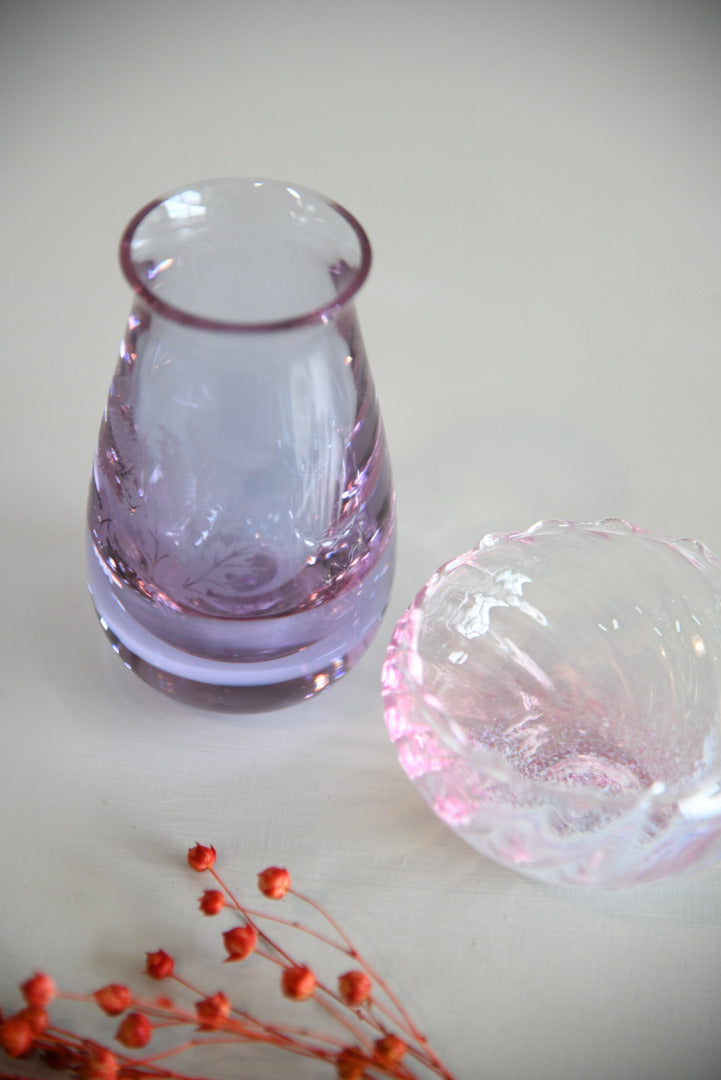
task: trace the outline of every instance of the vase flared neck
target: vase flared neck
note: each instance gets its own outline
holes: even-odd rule
[[[132,218],[121,239],[120,264],[131,287],[150,308],[171,321],[208,331],[265,333],[332,321],[351,302],[369,274],[372,252],[364,229],[346,209],[311,190],[278,181],[257,179],[225,179],[199,182],[152,201]]]

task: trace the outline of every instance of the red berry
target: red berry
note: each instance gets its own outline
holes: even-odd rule
[[[317,986],[317,980],[311,969],[306,966],[297,965],[286,969],[282,972],[281,985],[283,994],[290,999],[296,1001],[304,1001],[312,996]]]
[[[215,994],[196,1003],[196,1012],[202,1029],[214,1029],[221,1025],[230,1013],[230,1003],[224,992],[220,991]]]
[[[146,973],[155,979],[160,980],[167,978],[173,974],[174,968],[174,960],[163,950],[161,949],[153,953],[146,953]]]
[[[393,1065],[401,1060],[406,1052],[407,1047],[403,1040],[394,1034],[391,1033],[377,1040],[374,1044],[375,1055],[380,1062],[384,1065]]]
[[[371,980],[365,973],[359,970],[352,970],[340,976],[338,980],[339,993],[344,1003],[352,1007],[357,1007],[361,1005],[369,998],[372,988]]]
[[[10,1017],[0,1024],[0,1046],[10,1058],[20,1057],[27,1053],[32,1046],[35,1037],[32,1029],[27,1020],[18,1015]]]
[[[258,887],[262,894],[269,898],[276,900],[282,899],[287,893],[291,886],[291,881],[290,876],[287,870],[279,867],[268,867],[258,875]]]
[[[199,905],[200,909],[205,915],[210,916],[216,915],[222,910],[225,905],[225,896],[220,890],[206,890],[199,899]]]
[[[27,1022],[35,1036],[40,1035],[45,1031],[49,1023],[49,1018],[46,1010],[36,1005],[28,1005],[16,1015]]]
[[[56,991],[55,985],[53,981],[47,974],[40,972],[36,972],[31,978],[21,985],[20,990],[25,1000],[28,1004],[43,1007],[51,1000],[55,997]]]
[[[136,1049],[141,1048],[147,1045],[152,1035],[152,1025],[144,1014],[137,1012],[132,1012],[125,1017],[116,1031],[115,1038],[123,1045],[129,1048]]]
[[[216,860],[216,852],[213,846],[205,846],[197,843],[194,847],[189,849],[187,858],[189,866],[198,872],[202,872],[213,866]]]
[[[82,1080],[116,1080],[118,1073],[118,1064],[114,1054],[107,1048],[95,1045],[90,1045],[89,1052],[78,1073]]]
[[[244,960],[255,951],[257,943],[257,933],[252,925],[247,924],[233,928],[223,934],[224,945],[228,955],[225,962],[232,962]]]
[[[364,1074],[365,1069],[368,1062],[360,1050],[353,1047],[345,1047],[338,1055],[336,1059],[336,1070],[337,1076],[343,1080],[359,1080]]]
[[[97,1004],[107,1015],[114,1016],[121,1014],[128,1008],[132,1000],[132,994],[127,986],[120,984],[110,984],[94,992],[93,997]]]

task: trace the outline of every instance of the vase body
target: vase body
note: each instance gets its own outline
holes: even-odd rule
[[[353,302],[370,266],[370,250],[363,230],[346,211],[313,192],[272,181],[228,180],[203,182],[150,204],[131,221],[121,242],[121,264],[135,296],[101,426],[90,489],[88,555],[90,589],[102,625],[127,664],[159,689],[202,706],[243,710],[277,707],[314,694],[341,676],[368,645],[386,605],[393,572],[394,494],[383,427]]]

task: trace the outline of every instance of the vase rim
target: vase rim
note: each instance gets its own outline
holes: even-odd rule
[[[263,333],[296,329],[331,322],[353,298],[367,279],[372,263],[372,249],[366,232],[355,216],[334,200],[311,188],[264,177],[230,177],[203,180],[181,186],[153,199],[141,208],[129,221],[122,234],[119,247],[119,261],[123,274],[133,290],[153,310],[170,321],[204,331],[244,333]],[[169,200],[195,188],[209,188],[228,184],[271,185],[320,200],[325,207],[342,218],[351,229],[358,244],[360,260],[346,284],[332,299],[307,311],[284,318],[252,321],[235,321],[200,315],[168,302],[153,292],[138,274],[138,268],[132,253],[133,240],[140,226],[151,213]]]

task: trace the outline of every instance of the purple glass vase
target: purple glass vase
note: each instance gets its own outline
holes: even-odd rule
[[[353,302],[368,273],[372,254],[365,232],[347,211],[315,192],[272,180],[232,179],[202,182],[152,202],[133,218],[122,237],[119,261],[135,295],[99,434],[89,498],[88,566],[90,591],[103,628],[127,665],[160,690],[200,706],[242,711],[278,707],[313,695],[343,675],[367,647],[385,608],[393,574],[394,498],[386,440]]]

